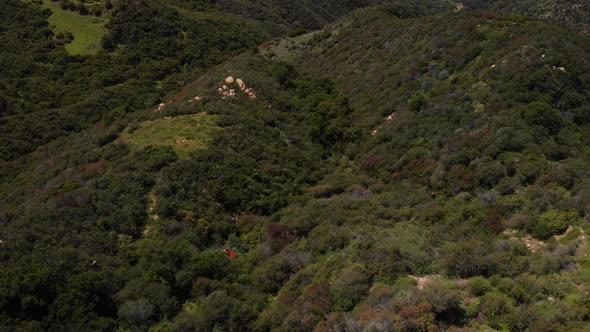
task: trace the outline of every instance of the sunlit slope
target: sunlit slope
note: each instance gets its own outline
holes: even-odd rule
[[[78,13],[61,9],[58,2],[52,2],[49,0],[43,0],[43,7],[48,8],[52,11],[52,15],[47,19],[55,34],[68,32],[74,34],[74,40],[70,43],[66,44],[66,50],[73,55],[89,55],[96,54],[101,48],[101,39],[106,32],[105,25],[108,21],[108,17],[99,17],[87,15],[81,15]]]
[[[149,145],[169,145],[173,147],[180,156],[185,156],[190,152],[204,146],[209,138],[211,131],[215,129],[214,121],[215,117],[201,113],[197,114],[171,117],[165,117],[149,121],[139,123],[130,127],[122,133],[121,140],[129,144],[136,149],[142,149]]]

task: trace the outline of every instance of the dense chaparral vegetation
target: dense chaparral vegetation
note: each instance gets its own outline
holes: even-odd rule
[[[590,37],[587,30],[589,8],[583,1],[565,9],[566,1],[332,1],[275,1],[119,0],[58,2],[69,18],[95,16],[108,21],[97,54],[74,54],[66,47],[78,33],[59,32],[48,21],[52,14],[44,1],[5,0],[0,7],[0,149],[0,330],[233,331],[584,331],[590,327]],[[223,249],[230,246],[239,257],[231,260]],[[242,78],[248,90],[231,81],[227,77]]]

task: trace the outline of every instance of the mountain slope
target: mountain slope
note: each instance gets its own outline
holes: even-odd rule
[[[280,41],[268,41],[254,49],[261,26],[289,29],[278,16],[269,16],[270,26],[225,15],[224,3],[173,3],[172,7],[138,6],[111,22],[111,41],[122,67],[93,59],[109,70],[126,67],[127,61],[141,61],[131,72],[148,76],[107,90],[116,96],[111,105],[135,97],[110,117],[91,121],[71,134],[57,133],[33,152],[3,163],[0,169],[0,323],[11,330],[133,330],[180,331],[245,330],[268,331],[393,331],[583,331],[589,327],[590,183],[589,39],[570,27],[494,10],[473,10],[439,2],[392,1],[376,7],[360,9],[317,32]],[[145,101],[135,89],[155,80],[155,64],[190,60],[198,63],[164,79],[158,98]],[[162,24],[147,41],[135,37],[147,27],[141,16],[161,14]],[[210,37],[182,28],[194,20],[223,30]],[[251,22],[249,33],[237,36],[235,22]],[[220,50],[228,52],[210,62],[199,62]],[[229,246],[239,256],[233,260],[222,250]],[[312,7],[296,1],[293,5],[305,11]],[[176,92],[163,96],[169,86],[179,87]]]
[[[583,322],[559,323],[541,318],[552,314],[542,309],[544,301],[557,299],[551,286],[522,297],[515,294],[531,283],[539,285],[559,272],[559,283],[573,291],[585,270],[588,240],[582,231],[569,237],[569,243],[551,236],[565,231],[571,223],[587,228],[588,173],[583,165],[587,163],[588,99],[588,55],[589,40],[556,25],[489,13],[464,11],[437,17],[406,19],[378,10],[364,10],[356,13],[343,24],[335,25],[300,44],[294,60],[310,70],[325,73],[336,81],[336,88],[350,98],[351,106],[358,109],[354,122],[365,134],[363,141],[351,149],[355,170],[329,177],[309,193],[316,198],[280,213],[282,223],[303,239],[292,247],[311,253],[315,259],[287,281],[275,303],[258,322],[267,328],[291,329],[314,313],[327,314],[317,329],[364,328],[411,330],[446,329],[455,324],[477,328],[538,329],[546,325],[558,330],[588,326]],[[470,303],[479,303],[480,322],[469,319]],[[507,303],[500,313],[487,312],[485,307],[496,301]],[[588,306],[578,302],[561,303],[570,310],[586,312]],[[482,275],[490,278],[487,292],[474,290]],[[288,260],[296,253],[285,250],[276,260]],[[412,281],[398,276],[421,275],[415,289]],[[536,242],[527,233],[532,235],[547,242]],[[280,54],[270,47],[268,55]]]
[[[0,128],[5,134],[0,137],[0,160],[11,160],[28,153],[58,137],[87,128],[96,121],[125,118],[126,114],[158,104],[165,95],[177,91],[205,70],[276,36],[283,36],[296,30],[315,28],[362,4],[354,2],[339,7],[328,1],[329,8],[316,15],[309,15],[310,11],[300,3],[291,3],[297,8],[296,12],[279,12],[282,7],[273,2],[259,2],[255,8],[265,8],[264,12],[255,17],[241,10],[243,3],[227,5],[203,3],[192,9],[191,3],[153,0],[132,0],[110,1],[112,8],[102,19],[109,18],[101,45],[105,51],[93,56],[74,56],[65,51],[74,44],[63,45],[65,39],[50,30],[46,20],[51,13],[35,5],[17,0],[2,2],[3,9],[1,19],[7,28],[0,31],[3,43],[2,60],[5,64],[2,68],[0,84]],[[80,29],[89,17],[71,14],[80,19]],[[22,35],[14,34],[18,28]]]
[[[517,13],[545,20],[567,24],[581,25],[584,32],[588,33],[590,6],[586,1],[580,0],[569,1],[563,0],[550,0],[532,1],[528,0],[514,1],[488,0],[468,0],[462,2],[466,5],[472,8],[483,8],[493,10],[499,10]]]

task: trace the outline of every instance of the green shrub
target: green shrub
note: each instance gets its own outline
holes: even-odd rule
[[[562,125],[563,121],[561,113],[550,105],[542,102],[534,102],[527,105],[524,111],[524,117],[527,122],[531,125],[537,125],[546,128],[550,134],[556,134],[560,129]]]
[[[577,218],[577,214],[574,212],[569,212],[554,210],[550,210],[540,215],[537,223],[533,229],[533,235],[538,238],[544,240],[549,238],[552,236],[562,234],[566,231],[569,226],[575,222]]]
[[[334,295],[336,308],[339,310],[348,311],[352,309],[357,303],[365,297],[369,289],[370,276],[367,272],[365,267],[359,264],[355,264],[345,268],[341,271],[333,282],[330,290]]]
[[[161,169],[163,167],[170,164],[178,159],[177,155],[173,148],[170,146],[151,145],[146,147],[142,150],[143,163],[148,170],[156,171]]]
[[[462,314],[460,306],[461,301],[461,297],[458,291],[449,288],[449,285],[442,281],[434,281],[427,286],[421,294],[422,300],[431,305],[433,313],[436,313],[439,319],[450,321],[460,321]]]
[[[441,262],[448,275],[453,276],[458,276],[463,278],[467,277],[471,277],[479,275],[484,275],[491,272],[493,267],[493,263],[486,259],[488,252],[488,246],[484,242],[476,240],[467,241],[454,243],[445,248],[441,257]]]
[[[408,102],[408,106],[411,112],[419,112],[424,107],[426,102],[424,96],[420,94],[416,94],[411,97]]]
[[[486,316],[492,327],[499,327],[508,319],[508,315],[512,313],[513,309],[511,301],[507,296],[501,295],[493,293],[488,293],[480,298],[480,312]]]
[[[468,282],[470,293],[476,296],[481,296],[490,291],[492,287],[490,282],[486,279],[480,276],[470,278]]]
[[[505,167],[501,163],[497,162],[483,162],[477,166],[475,173],[477,179],[478,179],[480,184],[488,188],[495,186],[498,182],[506,173]]]

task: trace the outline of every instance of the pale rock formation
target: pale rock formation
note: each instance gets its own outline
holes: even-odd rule
[[[391,121],[396,117],[397,113],[395,112],[391,114],[386,118],[387,121]]]
[[[241,90],[244,91],[246,87],[245,83],[244,82],[241,78],[237,78],[236,81],[236,82]]]
[[[235,97],[240,90],[244,92],[243,93],[247,95],[250,99],[255,100],[257,97],[255,91],[251,88],[247,88],[245,82],[239,78],[235,80],[231,76],[225,79],[226,85],[221,85],[223,86],[217,89],[219,95],[221,95],[223,100],[229,97]],[[234,84],[238,84],[239,90],[228,87],[229,84]],[[195,96],[195,100],[197,100],[196,98]]]

